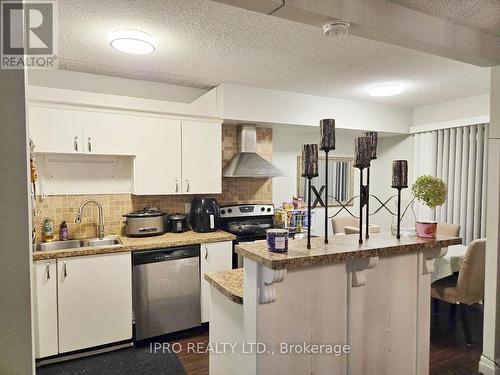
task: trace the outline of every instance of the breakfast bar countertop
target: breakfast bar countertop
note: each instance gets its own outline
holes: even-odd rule
[[[33,251],[33,261],[52,259],[64,257],[72,257],[94,255],[144,250],[165,248],[197,244],[230,241],[234,240],[235,236],[222,230],[218,230],[214,232],[204,233],[199,233],[192,231],[188,231],[181,233],[168,233],[158,236],[136,238],[121,236],[117,236],[121,244],[106,246],[91,246],[69,249],[55,250]]]
[[[243,268],[238,268],[240,269],[236,269],[218,272],[205,273],[204,278],[212,285],[224,295],[232,301],[239,304],[243,304]]]
[[[355,234],[330,237],[328,245],[324,243],[324,238],[311,238],[311,249],[306,248],[306,239],[289,240],[288,253],[274,253],[269,251],[265,241],[259,241],[236,245],[235,251],[244,257],[275,270],[305,267],[313,265],[343,262],[353,259],[367,257],[380,257],[407,254],[440,247],[446,247],[463,243],[460,237],[439,236],[434,239],[429,239],[417,237],[403,237],[399,240],[389,233],[370,234],[370,239],[365,239],[363,245],[358,243],[359,235]]]

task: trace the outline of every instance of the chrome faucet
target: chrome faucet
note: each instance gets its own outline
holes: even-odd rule
[[[90,203],[93,203],[97,205],[99,212],[99,213],[98,236],[100,240],[104,238],[104,234],[103,213],[103,208],[101,204],[97,201],[93,200],[86,200],[80,205],[75,221],[75,223],[81,223],[82,211],[85,206]]]

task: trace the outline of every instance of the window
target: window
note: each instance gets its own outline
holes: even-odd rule
[[[333,197],[345,205],[353,198],[353,178],[354,174],[353,167],[353,157],[338,157],[328,156],[328,176],[329,180],[328,193],[328,206],[339,206],[339,203]],[[302,157],[299,155],[297,159],[297,195],[303,197],[307,203],[307,179],[302,176]],[[319,191],[321,187],[325,185],[325,168],[326,156],[320,156],[318,165],[319,169],[319,176],[312,179],[312,185]],[[324,191],[322,197],[324,201]]]

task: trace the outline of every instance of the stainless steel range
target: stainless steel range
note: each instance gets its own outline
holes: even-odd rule
[[[244,205],[237,205],[220,207],[220,228],[235,235],[236,239],[233,244],[248,242],[266,239],[266,230],[274,227],[274,206],[271,204],[246,204]],[[233,245],[233,268],[242,267],[242,260],[234,251]]]

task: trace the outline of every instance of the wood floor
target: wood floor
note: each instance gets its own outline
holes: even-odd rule
[[[463,375],[478,374],[478,365],[482,350],[482,335],[483,313],[482,306],[478,305],[470,306],[469,313],[473,343],[473,347],[466,347],[459,314],[457,314],[456,321],[454,325],[449,321],[449,305],[442,303],[439,315],[432,318],[431,333],[430,375]],[[208,332],[197,336],[176,341],[182,344],[182,350],[178,357],[183,365],[188,375],[208,375],[208,353],[198,354],[188,350],[188,343],[201,344],[204,348],[208,343]]]
[[[470,348],[465,345],[465,340],[460,319],[460,315],[458,312],[453,325],[449,318],[450,305],[445,303],[440,303],[440,311],[439,315],[433,315],[431,323],[431,344],[430,367],[430,375],[440,375],[444,374],[463,375],[478,374],[478,366],[482,350],[483,314],[483,305],[473,305],[468,308],[469,321],[471,326],[473,344]]]

